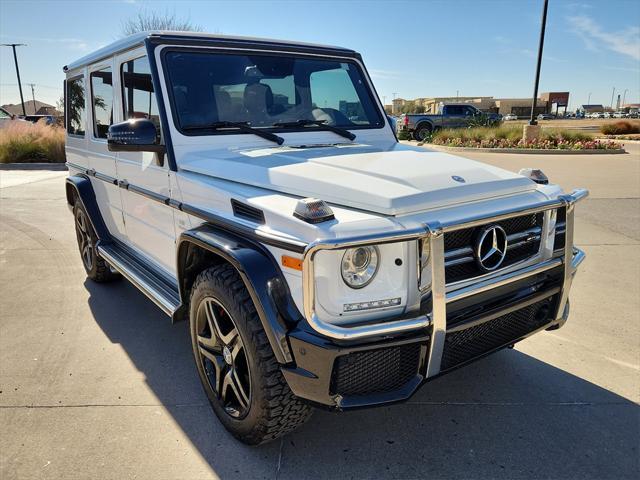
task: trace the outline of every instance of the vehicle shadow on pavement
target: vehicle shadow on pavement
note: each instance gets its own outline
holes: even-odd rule
[[[90,295],[89,304],[95,320],[110,340],[122,347],[162,405],[170,414],[217,476],[224,478],[412,478],[420,477],[441,478],[636,478],[640,470],[638,456],[640,410],[637,404],[598,386],[518,351],[506,350],[426,384],[409,402],[393,406],[343,413],[316,411],[309,423],[283,440],[255,448],[242,445],[224,430],[209,407],[194,367],[187,322],[171,325],[168,318],[127,281],[101,285],[86,280],[85,287]]]

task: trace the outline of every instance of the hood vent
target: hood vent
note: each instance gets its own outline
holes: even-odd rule
[[[246,219],[259,224],[265,224],[264,212],[261,210],[238,201],[232,198],[231,203],[234,215],[235,216],[241,218]]]

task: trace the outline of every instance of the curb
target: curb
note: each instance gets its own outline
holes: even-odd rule
[[[6,163],[0,164],[0,170],[43,170],[60,171],[64,171],[68,170],[68,169],[65,163],[56,163],[36,162],[34,163]]]
[[[451,147],[439,145],[427,144],[418,144],[417,146],[438,150],[454,152],[468,152],[491,153],[526,154],[570,155],[581,155],[604,154],[622,154],[627,153],[625,149],[621,148],[617,149],[595,149],[573,150],[551,149],[526,149],[504,148],[484,148],[462,147]]]

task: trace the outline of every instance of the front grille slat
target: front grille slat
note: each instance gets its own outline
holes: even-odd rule
[[[401,388],[417,375],[419,367],[421,344],[416,343],[405,345],[353,353],[339,357],[335,361],[332,374],[331,393],[346,396],[359,396],[393,391]]]
[[[554,295],[520,309],[485,322],[468,328],[447,333],[446,337],[441,366],[442,371],[452,368],[498,348],[505,346],[534,331],[544,326],[550,322],[557,296]]]
[[[508,238],[508,245],[506,257],[499,268],[504,268],[524,260],[538,253],[541,243],[541,236],[544,216],[543,211],[528,215],[523,215],[484,225],[445,233],[444,239],[445,257],[445,276],[446,284],[470,279],[488,273],[476,263],[475,255],[476,241],[483,229],[491,225],[497,225],[503,228]]]

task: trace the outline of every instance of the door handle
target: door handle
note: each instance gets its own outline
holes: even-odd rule
[[[118,185],[120,188],[127,189],[129,188],[129,182],[125,179],[118,181]]]

